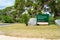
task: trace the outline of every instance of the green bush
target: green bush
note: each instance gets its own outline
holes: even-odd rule
[[[49,23],[51,24],[55,24],[54,19],[55,21],[54,17],[49,17]]]
[[[55,19],[60,19],[60,16],[56,16]]]
[[[2,20],[2,16],[0,16],[0,22]]]
[[[20,23],[23,23],[23,18],[19,18],[16,20]]]
[[[2,21],[2,22],[7,23],[13,23],[14,21],[12,17],[7,15],[5,16],[3,16]]]
[[[27,14],[23,14],[22,17],[24,23],[27,24],[29,20],[30,16]]]
[[[22,16],[18,18],[17,17],[17,22],[22,23],[28,24],[26,23],[29,21],[30,15],[28,14],[22,14]]]

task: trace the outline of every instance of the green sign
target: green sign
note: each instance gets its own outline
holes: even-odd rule
[[[37,24],[49,24],[49,14],[39,14],[35,17],[37,17]]]

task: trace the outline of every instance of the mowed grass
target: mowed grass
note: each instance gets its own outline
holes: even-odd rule
[[[5,35],[10,36],[22,37],[35,38],[52,38],[50,39],[55,38],[60,38],[60,27],[56,25],[49,25],[41,26],[43,25],[39,26],[26,26],[25,24],[15,23],[17,24],[12,24],[6,27],[7,26],[1,27],[0,26],[0,30],[6,33],[5,34]]]

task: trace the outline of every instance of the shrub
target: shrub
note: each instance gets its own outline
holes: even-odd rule
[[[60,19],[60,16],[56,16],[55,19],[56,21],[56,19]]]
[[[24,14],[22,15],[23,21],[26,25],[27,24],[29,20],[30,16],[28,14]]]
[[[54,20],[55,20],[53,16],[52,18],[51,15],[49,19],[50,24],[54,24],[55,23]]]
[[[23,18],[19,18],[16,20],[20,23],[23,23]]]
[[[5,16],[3,16],[2,21],[2,22],[7,23],[13,23],[14,21],[12,17],[7,15]]]
[[[2,20],[2,16],[0,16],[0,22]]]

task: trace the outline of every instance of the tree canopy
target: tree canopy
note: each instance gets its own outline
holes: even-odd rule
[[[55,16],[53,17],[60,16],[60,0],[15,0],[15,2],[13,6],[5,8],[6,9],[0,10],[0,14],[4,16],[7,16],[8,15],[13,18],[14,21],[17,21],[17,19],[22,18],[23,11],[24,13],[27,9],[28,14],[32,17],[35,17],[38,12],[39,14],[46,3],[50,8],[51,9],[51,13],[54,13]],[[0,16],[0,18],[1,18],[1,17]]]

